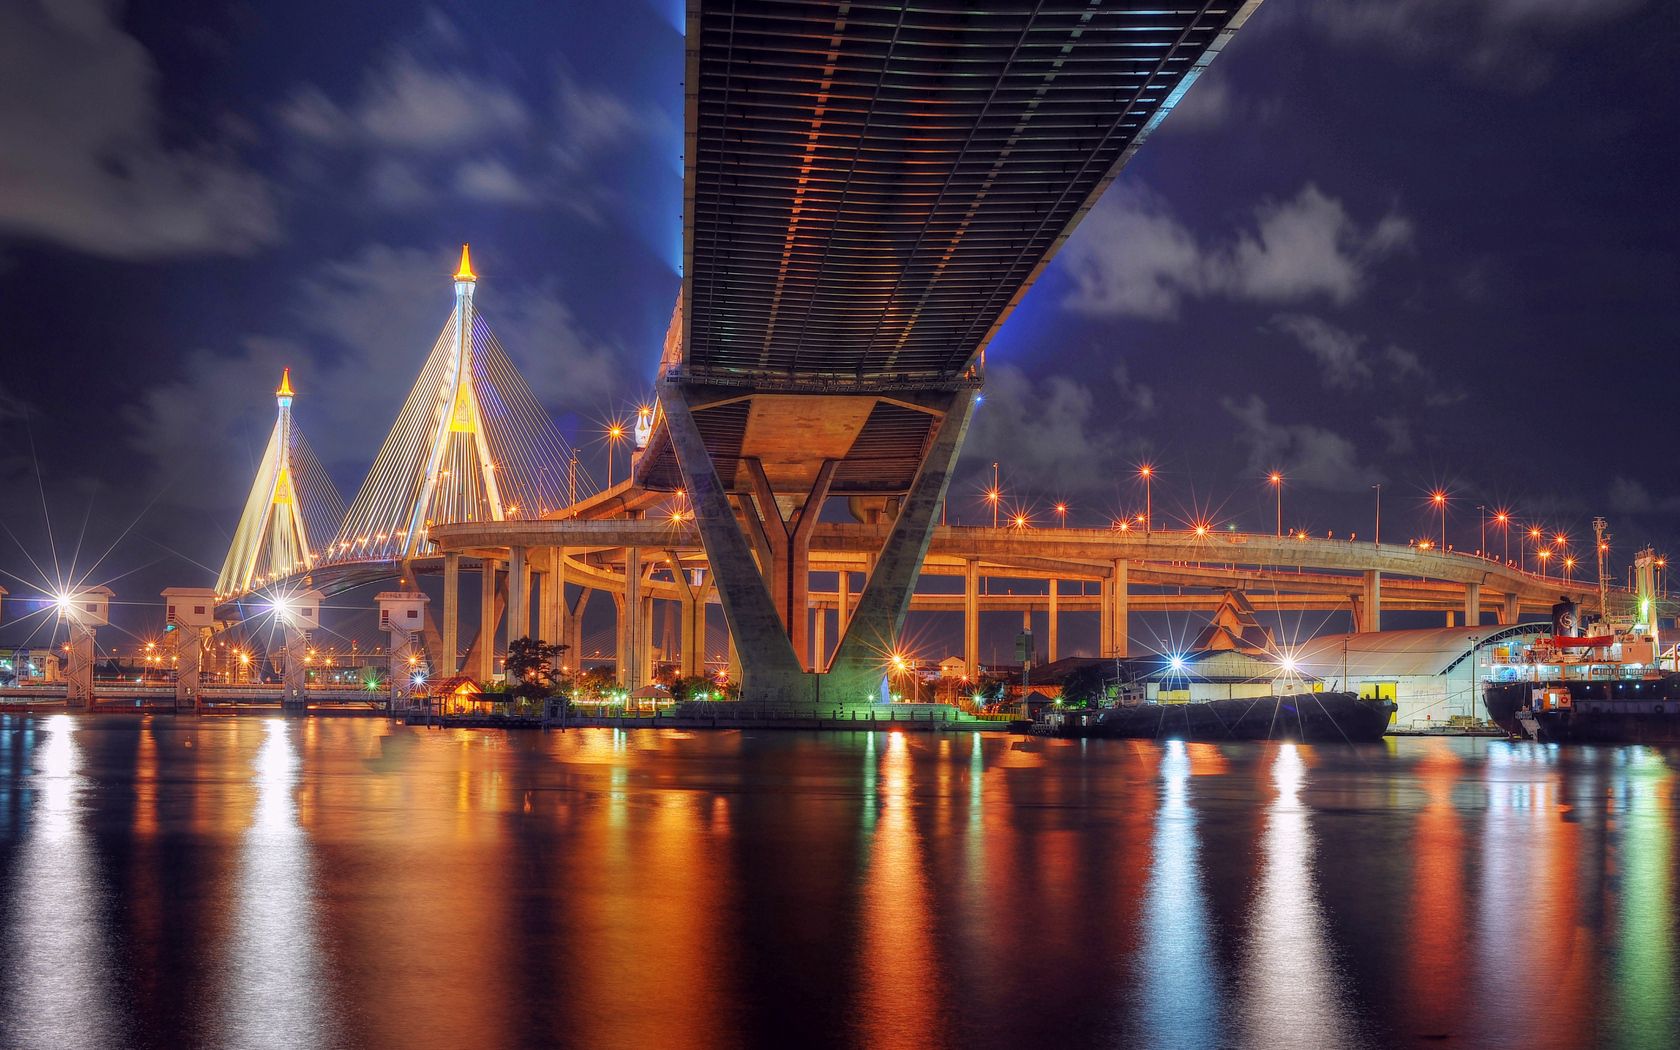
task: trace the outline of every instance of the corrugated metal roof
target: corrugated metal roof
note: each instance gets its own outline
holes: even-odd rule
[[[1318,678],[1341,678],[1345,667],[1348,678],[1432,676],[1446,673],[1470,654],[1473,648],[1500,644],[1510,638],[1548,633],[1550,624],[1539,622],[1508,626],[1448,627],[1321,636],[1301,644],[1294,657],[1300,672]]]

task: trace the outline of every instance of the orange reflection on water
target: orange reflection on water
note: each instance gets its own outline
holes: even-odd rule
[[[911,807],[913,759],[904,732],[884,733],[878,792],[880,815],[867,847],[861,918],[859,1027],[869,1047],[903,1047],[936,1045],[944,1041],[944,1015],[938,1004],[944,997],[934,992],[944,986],[933,946],[921,840]]]
[[[1410,934],[1405,973],[1413,1033],[1433,1037],[1452,1032],[1465,1012],[1469,991],[1465,983],[1468,969],[1463,950],[1465,935],[1465,836],[1452,793],[1463,771],[1463,760],[1448,741],[1432,740],[1415,767],[1428,800],[1418,817],[1412,848],[1411,898],[1406,927]]]

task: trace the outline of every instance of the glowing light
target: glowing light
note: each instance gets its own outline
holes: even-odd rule
[[[995,488],[991,488],[986,491],[985,498],[989,503],[997,503],[1001,498],[1001,492]]]
[[[1182,655],[1176,654],[1172,654],[1169,659],[1169,669],[1174,673],[1181,673],[1185,668],[1185,661]]]
[[[1436,490],[1431,495],[1431,502],[1437,506],[1443,506],[1447,500],[1447,495],[1444,491]]]
[[[476,282],[476,275],[471,268],[470,251],[468,244],[463,244],[462,247],[459,267],[454,277],[455,281]]]
[[[1138,467],[1138,477],[1145,479],[1150,479],[1153,475],[1153,467],[1149,464],[1143,464]]]
[[[276,397],[291,398],[295,395],[289,381],[289,366],[283,369],[282,381],[276,392]]]
[[[1292,655],[1285,654],[1279,660],[1279,668],[1287,674],[1293,674],[1297,668],[1297,664],[1295,659]]]
[[[1269,474],[1268,479],[1271,484],[1276,485],[1280,485],[1284,477],[1278,471],[1274,471]]]
[[[1208,535],[1209,527],[1207,523],[1203,522],[1197,522],[1194,527],[1194,533],[1199,537],[1204,537]]]
[[[1018,529],[1023,529],[1027,527],[1029,520],[1025,514],[1021,513],[1017,513],[1013,518],[1013,526]]]

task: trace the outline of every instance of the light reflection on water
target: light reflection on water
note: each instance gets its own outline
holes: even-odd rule
[[[227,1046],[308,1048],[333,1045],[334,1004],[324,987],[314,899],[316,888],[309,836],[299,823],[296,793],[300,760],[292,738],[299,724],[271,718],[262,722],[263,741],[254,759],[254,798],[250,824],[244,835],[233,890],[231,933],[223,966],[220,1037]]]
[[[6,881],[7,918],[4,965],[4,1012],[0,1016],[0,1044],[17,1049],[116,1046],[121,1029],[115,1007],[109,933],[100,909],[109,890],[94,863],[92,847],[81,810],[91,783],[80,772],[82,753],[75,739],[78,719],[62,714],[40,721],[29,768],[9,786],[35,795],[17,862]]]
[[[783,1045],[1114,1046],[1654,1046],[1677,1026],[1675,756],[1647,749],[1575,750],[1410,739],[1366,749],[867,734],[424,731],[359,720],[0,718],[0,1046],[594,1047]]]
[[[1153,859],[1144,904],[1144,939],[1141,950],[1143,1042],[1153,1047],[1203,1048],[1218,1045],[1221,1033],[1222,997],[1215,979],[1210,926],[1205,900],[1194,811],[1190,804],[1191,764],[1184,741],[1168,741],[1159,767],[1161,784],[1155,834],[1152,841]]]

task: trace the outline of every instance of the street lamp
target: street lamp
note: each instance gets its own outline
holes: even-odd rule
[[[1378,483],[1371,486],[1375,493],[1375,529],[1373,539],[1374,546],[1380,546],[1381,495],[1382,489],[1382,485]]]
[[[1510,519],[1510,515],[1507,510],[1501,509],[1495,513],[1495,520],[1501,531],[1502,537],[1502,562],[1508,563],[1508,539]]]
[[[624,440],[626,433],[626,427],[622,422],[616,420],[608,424],[605,433],[606,438],[609,444],[609,458],[607,474],[607,488],[611,490],[613,483],[614,465],[617,445]]]
[[[1444,552],[1447,546],[1445,534],[1445,516],[1448,497],[1443,490],[1435,490],[1431,495],[1431,502],[1437,508],[1440,518],[1440,549]]]
[[[992,508],[992,528],[998,528],[999,507],[1001,499],[1001,493],[998,462],[993,462],[994,476],[993,485],[985,492],[985,498]]]
[[[1276,536],[1281,539],[1281,494],[1283,475],[1278,470],[1272,470],[1268,477],[1269,483],[1274,487],[1276,496]]]
[[[1152,480],[1154,473],[1152,465],[1146,463],[1138,466],[1138,475],[1144,483],[1146,492],[1146,508],[1143,522],[1146,533],[1152,531]]]
[[[1572,556],[1567,556],[1563,559],[1564,569],[1564,575],[1566,584],[1572,581],[1572,571],[1577,560]]]
[[[1548,548],[1541,548],[1537,553],[1541,568],[1541,573],[1543,578],[1547,577],[1547,572],[1548,562],[1553,552]]]
[[[1480,519],[1480,541],[1478,554],[1483,557],[1487,557],[1486,533],[1487,519],[1486,509],[1485,505],[1477,505]]]
[[[1065,529],[1066,525],[1067,506],[1065,502],[1058,502],[1054,508],[1056,514],[1060,520],[1060,527]]]

